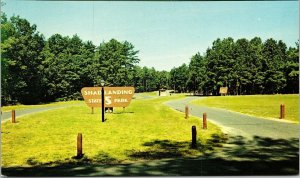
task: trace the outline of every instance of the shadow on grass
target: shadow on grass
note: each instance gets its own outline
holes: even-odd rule
[[[185,148],[190,144],[186,142],[175,142],[168,140],[154,140],[143,144],[150,149],[144,151],[130,150],[128,153],[129,158],[137,161],[131,164],[123,164],[116,159],[103,152],[92,158],[85,157],[78,161],[75,161],[70,158],[65,160],[56,162],[54,167],[53,163],[41,164],[31,158],[27,161],[33,167],[18,167],[2,168],[2,174],[10,176],[154,176],[158,175],[163,176],[174,176],[178,175],[185,176],[204,176],[213,175],[217,176],[240,175],[292,175],[299,174],[299,142],[298,138],[284,139],[274,139],[256,136],[251,139],[247,139],[238,135],[237,137],[230,137],[224,146],[217,148],[212,151],[203,147],[199,146],[197,150],[203,152],[204,154],[195,158],[188,158],[189,151]],[[211,140],[212,143],[218,142],[215,140]]]
[[[177,142],[166,140],[153,140],[155,141],[143,143],[145,144],[142,145],[147,147],[149,148],[144,151],[134,150],[129,150],[128,149],[127,154],[131,159],[136,160],[141,160],[139,159],[146,160],[153,160],[167,158],[180,158],[189,155],[193,154],[192,153],[189,148],[190,148],[190,143],[188,142]]]
[[[188,94],[184,96],[187,97],[207,97],[220,96],[218,95],[208,95],[194,94],[196,95],[192,94]]]
[[[110,114],[133,114],[135,112],[131,111],[118,111],[120,112],[107,113]]]

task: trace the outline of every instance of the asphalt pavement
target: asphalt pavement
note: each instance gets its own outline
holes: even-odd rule
[[[190,96],[183,99],[177,100],[172,100],[165,103],[168,106],[179,111],[184,112],[186,104],[190,109],[190,114],[202,118],[205,111],[207,114],[207,120],[220,126],[227,139],[220,148],[215,148],[214,152],[203,157],[201,161],[198,160],[191,164],[201,165],[201,175],[278,175],[292,175],[299,174],[299,124],[293,123],[275,118],[273,119],[266,119],[247,115],[222,109],[208,107],[191,104],[190,102],[196,99],[202,99],[205,97],[194,97]]]
[[[298,124],[287,122],[289,121],[276,120],[276,117],[274,120],[256,117],[229,111],[227,110],[208,107],[191,104],[190,102],[197,99],[202,99],[205,97],[196,97],[190,96],[183,99],[177,100],[172,100],[165,103],[168,106],[179,111],[184,112],[185,106],[188,105],[190,109],[190,114],[198,117],[202,118],[204,112],[208,113],[207,114],[207,119],[212,122],[220,126],[223,130],[225,132],[231,135],[238,136],[242,136],[246,138],[251,138],[257,136],[276,139],[280,139],[299,138],[299,126]]]

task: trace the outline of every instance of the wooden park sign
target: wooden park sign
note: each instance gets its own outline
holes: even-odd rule
[[[129,105],[134,94],[134,87],[104,87],[104,107],[126,107]],[[101,87],[85,87],[81,89],[81,93],[86,103],[89,107],[101,107]]]
[[[222,96],[222,94],[225,95],[226,95],[228,91],[228,87],[220,87],[219,92]]]

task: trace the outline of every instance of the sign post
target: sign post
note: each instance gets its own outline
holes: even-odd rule
[[[105,112],[104,105],[104,87],[102,87],[101,92],[101,100],[102,114],[102,122],[104,122],[104,116]]]
[[[105,112],[104,109],[105,111],[104,106],[104,89],[105,81],[103,80],[101,80],[101,88],[102,86],[101,91],[101,100],[102,114],[102,122],[106,121],[105,120],[104,116]]]

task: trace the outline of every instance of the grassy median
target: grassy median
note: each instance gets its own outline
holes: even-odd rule
[[[193,104],[202,105],[230,110],[242,113],[260,117],[278,119],[280,115],[280,105],[283,104],[285,105],[285,119],[290,121],[299,122],[299,94],[288,94],[286,95],[262,95],[228,96],[223,96],[209,97],[202,99],[197,100],[192,102]]]
[[[51,106],[58,106],[69,105],[73,105],[82,103],[82,101],[80,101],[76,100],[78,101],[67,101],[55,102],[46,104],[30,105],[25,105],[21,104],[9,106],[5,106],[1,107],[1,111],[3,112],[7,112],[13,110],[29,109],[36,108],[41,108]]]
[[[103,124],[101,121],[100,109],[95,110],[95,114],[91,114],[91,109],[86,106],[73,106],[30,115],[17,119],[17,123],[13,124],[9,122],[2,123],[2,168],[13,167],[46,166],[85,163],[86,164],[109,164],[130,163],[138,161],[159,159],[164,158],[173,158],[194,157],[202,155],[204,152],[212,150],[214,146],[218,145],[222,137],[221,129],[208,122],[208,130],[201,130],[201,119],[194,117],[184,119],[184,114],[169,108],[162,103],[168,100],[181,98],[185,96],[170,96],[151,99],[134,99],[130,105],[124,112],[122,108],[115,108],[114,113],[106,114],[106,120]],[[76,153],[76,140],[78,132],[83,134],[83,149],[84,157],[80,159],[75,159]],[[197,149],[190,149],[191,139],[191,128],[193,125],[197,126],[198,135],[197,140],[198,145]]]

